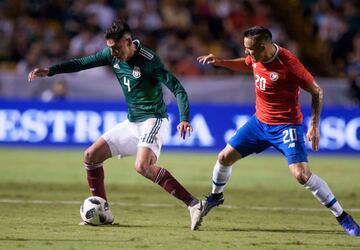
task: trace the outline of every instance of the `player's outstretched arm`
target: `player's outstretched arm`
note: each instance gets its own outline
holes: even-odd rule
[[[28,81],[31,81],[38,77],[52,76],[57,74],[77,72],[91,68],[109,65],[111,64],[111,54],[109,49],[107,48],[99,51],[94,54],[80,58],[70,59],[54,65],[48,68],[36,68],[28,74]]]
[[[205,64],[209,64],[215,66],[223,67],[228,68],[235,71],[246,72],[247,72],[251,69],[246,65],[245,60],[245,58],[225,59],[221,59],[212,54],[208,54],[210,55],[199,56],[197,59],[199,63]]]
[[[210,64],[216,66],[221,66],[218,64],[220,59],[215,56],[216,55],[210,54],[209,55],[199,56],[197,59],[199,63],[206,64]]]
[[[303,89],[310,93],[312,96],[312,115],[310,124],[309,129],[307,133],[307,139],[311,142],[312,150],[317,151],[319,147],[320,136],[319,127],[321,109],[322,109],[323,92],[322,90],[314,80],[313,84],[303,87]]]
[[[49,75],[49,68],[36,68],[32,70],[28,75],[28,81],[30,82],[36,78],[39,77],[44,77]]]

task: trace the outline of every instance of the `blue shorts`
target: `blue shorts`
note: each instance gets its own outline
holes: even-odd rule
[[[289,165],[294,163],[303,162],[307,162],[307,156],[302,125],[285,124],[277,125],[268,125],[261,122],[253,115],[245,125],[238,129],[235,135],[229,140],[228,144],[234,148],[244,157],[253,153],[259,153],[272,146],[283,154],[287,159]]]

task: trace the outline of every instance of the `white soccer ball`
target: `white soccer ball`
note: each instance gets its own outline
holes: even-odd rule
[[[100,197],[96,196],[92,196],[87,198],[86,198],[80,207],[80,215],[82,220],[88,224],[95,225],[99,225],[108,224],[112,223],[113,217],[112,215],[107,201]]]

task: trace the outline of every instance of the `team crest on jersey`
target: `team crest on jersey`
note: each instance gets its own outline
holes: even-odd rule
[[[132,75],[136,78],[140,78],[141,76],[141,72],[139,67],[137,66],[135,66],[133,70]]]
[[[276,81],[280,78],[279,77],[278,73],[274,72],[271,72],[270,75],[270,80],[275,81]]]

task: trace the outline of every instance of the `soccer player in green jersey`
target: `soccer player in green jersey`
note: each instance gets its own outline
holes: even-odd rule
[[[82,58],[69,60],[52,66],[48,68],[36,68],[29,73],[27,80],[31,81],[38,77],[44,77],[62,73],[70,73],[101,66],[110,66],[124,93],[128,108],[128,119],[118,124],[100,137],[84,153],[84,165],[87,172],[87,179],[92,195],[101,197],[107,200],[105,189],[103,163],[107,159],[114,156],[123,157],[136,154],[135,168],[137,172],[159,185],[168,192],[185,203],[189,209],[191,221],[191,229],[196,230],[200,223],[200,218],[201,203],[195,198],[164,168],[157,166],[156,163],[159,158],[162,144],[170,128],[166,106],[163,100],[162,84],[166,85],[176,97],[180,113],[180,122],[177,127],[180,136],[184,139],[193,130],[189,122],[189,105],[186,91],[177,79],[165,69],[158,56],[148,49],[141,46],[139,40],[132,40],[131,30],[126,22],[118,20],[106,31],[105,38],[107,47],[95,54]],[[113,217],[107,219],[107,223],[113,223]]]

